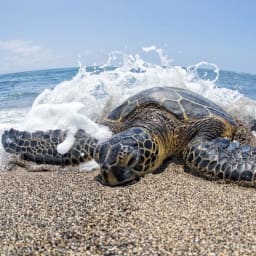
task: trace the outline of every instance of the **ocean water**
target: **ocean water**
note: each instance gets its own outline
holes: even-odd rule
[[[0,75],[0,132],[11,127],[30,131],[54,129],[58,128],[70,130],[67,140],[59,147],[60,152],[66,152],[72,144],[74,132],[80,128],[85,129],[88,133],[101,140],[108,138],[111,134],[107,127],[98,124],[106,114],[128,97],[142,90],[156,86],[172,86],[190,89],[210,99],[221,106],[236,118],[249,122],[256,119],[256,75],[219,70],[215,64],[202,62],[186,67],[172,65],[171,60],[164,54],[162,50],[155,47],[143,48],[147,54],[154,50],[159,56],[159,63],[153,63],[144,60],[141,56],[122,53],[111,53],[105,66],[84,67],[80,64],[80,68],[72,68],[45,70]],[[6,162],[6,155],[0,147],[0,169]]]

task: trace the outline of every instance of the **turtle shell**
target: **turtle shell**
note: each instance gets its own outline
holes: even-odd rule
[[[218,116],[224,119],[232,125],[236,125],[234,119],[220,107],[214,103],[198,94],[186,89],[171,87],[156,87],[142,91],[135,95],[129,98],[119,106],[112,111],[109,115],[106,121],[117,122],[123,122],[131,113],[139,108],[145,108],[150,105],[154,105],[157,107],[162,108],[168,111],[173,114],[176,118],[180,120],[199,119],[207,117]]]

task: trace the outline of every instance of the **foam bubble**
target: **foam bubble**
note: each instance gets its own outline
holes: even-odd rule
[[[198,73],[198,71],[201,67],[202,68],[212,69],[213,71],[216,75],[216,77],[212,80],[210,81],[214,83],[217,82],[217,81],[219,77],[219,69],[217,65],[213,63],[205,62],[207,61],[203,61],[198,63],[197,64],[191,65],[187,67],[187,70],[194,73],[197,79],[198,80],[205,79],[203,78],[207,76],[207,71],[205,71],[205,73],[203,77],[200,77]]]
[[[89,161],[84,163],[83,162],[80,166],[80,170],[85,171],[90,171],[94,169],[98,169],[99,167],[99,166],[96,161],[92,160]]]
[[[74,134],[74,133],[69,130],[68,132],[65,140],[57,146],[57,150],[60,154],[64,154],[68,152],[69,150],[73,145],[75,141]]]

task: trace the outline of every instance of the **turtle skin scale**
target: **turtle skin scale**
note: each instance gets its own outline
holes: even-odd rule
[[[21,159],[34,162],[38,165],[58,165],[62,166],[75,165],[93,159],[100,165],[100,180],[102,184],[111,186],[120,185],[138,179],[147,173],[155,171],[160,167],[166,159],[175,156],[180,157],[186,166],[200,175],[214,177],[239,182],[243,184],[254,184],[256,169],[256,148],[249,146],[243,146],[232,140],[237,127],[236,123],[232,117],[221,108],[209,100],[191,91],[179,88],[167,87],[154,87],[134,95],[112,111],[102,123],[107,126],[113,131],[113,137],[103,142],[99,142],[83,130],[78,130],[75,136],[75,143],[67,153],[63,154],[58,153],[57,145],[66,139],[67,131],[58,130],[48,131],[41,131],[32,133],[11,129],[4,132],[2,136],[2,144],[7,152],[15,154]]]

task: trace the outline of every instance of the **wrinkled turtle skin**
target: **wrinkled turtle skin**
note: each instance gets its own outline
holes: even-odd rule
[[[67,131],[56,130],[46,131],[40,131],[32,133],[10,129],[2,134],[2,143],[6,151],[16,155],[21,159],[34,162],[43,169],[48,169],[44,166],[71,166],[93,159],[100,165],[100,180],[102,184],[111,186],[120,185],[138,179],[148,173],[156,171],[163,163],[167,159],[171,157],[179,157],[189,169],[203,176],[220,178],[224,180],[235,181],[244,184],[254,184],[256,169],[256,148],[249,146],[242,146],[236,141],[232,141],[237,125],[233,118],[220,107],[209,100],[191,91],[179,88],[167,87],[154,87],[132,96],[111,112],[102,123],[112,130],[114,135],[109,139],[103,142],[99,142],[83,130],[79,130],[75,135],[75,142],[71,149],[65,154],[58,153],[57,145],[66,139]]]

